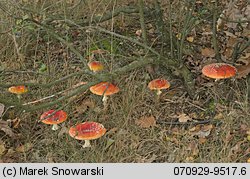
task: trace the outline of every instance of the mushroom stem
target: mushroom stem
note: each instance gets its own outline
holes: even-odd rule
[[[21,99],[21,95],[19,94],[17,94],[17,97],[20,101]]]
[[[85,142],[83,146],[82,147],[84,148],[91,147],[90,140],[84,140]]]
[[[53,131],[54,129],[54,131],[59,129],[59,126],[57,124],[53,124],[52,129]]]
[[[102,100],[103,102],[104,108],[108,107],[107,106],[107,101],[108,97],[105,95],[104,95]]]
[[[157,89],[157,93],[156,93],[158,97],[162,92],[160,89]]]

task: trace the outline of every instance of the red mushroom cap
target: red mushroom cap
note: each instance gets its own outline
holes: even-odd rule
[[[80,124],[79,124],[75,126],[72,126],[69,131],[69,135],[74,138],[80,140],[89,140],[96,139],[102,136],[106,133],[106,130],[102,124],[95,122],[85,122]]]
[[[202,74],[208,77],[215,79],[223,79],[232,77],[236,75],[237,70],[234,66],[224,63],[213,63],[208,65],[207,65],[203,67],[202,72]]]
[[[90,86],[90,91],[95,94],[98,95],[102,95],[106,96],[114,94],[119,92],[119,88],[111,83],[107,82],[102,82],[98,84],[91,87]]]
[[[102,63],[97,61],[92,61],[88,63],[88,65],[90,69],[91,70],[95,72],[100,71],[104,69],[104,67]]]
[[[167,80],[163,79],[154,79],[156,80],[151,80],[153,81],[149,82],[148,87],[150,90],[157,90],[166,89],[170,87],[170,84]]]
[[[28,88],[24,86],[13,86],[9,88],[8,91],[12,93],[17,94],[19,95],[27,92],[28,90]]]
[[[57,111],[55,112],[55,110],[50,110],[48,111],[43,113],[40,118],[41,121],[46,124],[58,124],[64,122],[67,118],[67,113],[62,110]],[[53,115],[51,115],[54,111],[55,113]],[[49,116],[50,115],[52,116]],[[50,117],[47,117],[48,116]]]

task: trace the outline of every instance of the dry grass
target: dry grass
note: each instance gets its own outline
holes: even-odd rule
[[[112,96],[109,101],[107,110],[102,110],[102,102],[100,97],[92,94],[88,91],[75,97],[73,102],[63,109],[69,114],[69,119],[61,125],[59,131],[52,131],[50,126],[38,122],[39,117],[45,109],[29,113],[23,113],[12,108],[4,115],[4,120],[17,118],[21,119],[20,125],[14,131],[19,134],[17,138],[10,138],[0,130],[0,141],[3,141],[6,149],[5,153],[2,157],[2,162],[245,162],[249,156],[249,143],[244,132],[244,126],[249,127],[250,112],[247,96],[247,85],[245,80],[226,80],[218,82],[215,87],[213,81],[204,80],[197,84],[195,99],[190,99],[187,95],[182,82],[175,76],[168,77],[163,69],[154,75],[169,79],[172,87],[162,94],[158,103],[153,92],[148,90],[147,85],[152,77],[145,69],[138,69],[121,77],[116,83],[121,89],[119,93]],[[0,82],[5,83],[25,81],[47,83],[81,69],[83,64],[62,44],[51,38],[44,32],[36,31],[32,34],[26,27],[20,30],[21,35],[16,39],[21,51],[25,58],[18,56],[11,33],[1,34],[0,51],[0,68],[16,71],[33,71],[29,73],[21,72],[0,76]],[[75,45],[87,59],[90,49],[101,48],[110,40],[117,52],[97,57],[104,62],[109,71],[127,64],[131,61],[129,52],[141,55],[133,45],[127,42],[100,34],[90,34],[82,33],[75,39],[70,35],[76,29],[65,31],[65,35],[71,37]],[[135,120],[143,116],[154,116],[157,121],[165,121],[176,120],[176,115],[181,113],[191,114],[202,120],[210,119],[221,113],[220,123],[213,128],[205,143],[201,143],[199,138],[191,134],[190,129],[195,126],[189,125],[171,125],[157,124],[157,126],[145,129],[135,125]],[[61,14],[70,15],[70,9],[74,7],[73,20],[86,16],[86,12],[92,12],[92,15],[102,13],[114,6],[113,1],[103,1],[89,3],[85,6],[67,6],[64,1],[59,1],[54,5],[45,0],[43,4],[30,3],[27,7],[35,9],[45,13],[52,12]],[[68,127],[84,121],[94,121],[101,122],[107,129],[107,134],[103,137],[92,142],[92,148],[81,149],[82,141],[73,140],[67,133]],[[41,98],[71,87],[81,81],[91,81],[92,79],[86,76],[79,76],[48,89],[38,88],[30,88],[30,92],[22,97],[22,101],[26,102]],[[5,31],[15,24],[12,18],[1,12],[0,21],[5,21],[0,30]],[[32,144],[30,148],[21,152],[15,152],[16,148],[25,144]],[[16,100],[15,96],[4,91],[0,93],[0,98],[9,98]],[[42,64],[47,64],[48,70],[41,75],[37,73]],[[118,16],[113,23],[125,23]],[[129,28],[131,19],[130,17],[124,20]],[[132,34],[128,28],[124,34]],[[111,27],[110,21],[104,25]],[[59,103],[55,108],[64,105]]]

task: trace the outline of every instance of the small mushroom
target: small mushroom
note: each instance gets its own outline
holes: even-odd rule
[[[106,132],[106,130],[102,124],[95,122],[85,122],[80,124],[79,124],[75,126],[72,126],[69,131],[69,135],[74,138],[78,140],[84,140],[85,142],[83,146],[82,146],[83,148],[90,147],[91,147],[90,140],[93,140],[99,138],[105,134]]]
[[[92,61],[88,63],[88,66],[90,69],[91,70],[94,72],[102,71],[104,68],[104,66],[101,62],[97,61]]]
[[[203,75],[210,78],[215,79],[215,81],[220,80],[218,79],[223,79],[232,77],[236,75],[237,70],[234,66],[224,63],[214,63],[207,65],[203,67],[202,72]]]
[[[12,93],[16,94],[19,99],[21,99],[21,95],[27,92],[28,90],[29,89],[25,86],[13,86],[11,87],[7,90],[11,93]]]
[[[106,107],[107,100],[108,98],[107,96],[114,94],[119,92],[119,88],[115,85],[111,83],[107,82],[102,82],[98,84],[91,87],[90,86],[90,91],[94,94],[98,95],[103,96],[103,99],[102,99],[104,107]]]
[[[58,124],[64,122],[67,118],[67,113],[65,111],[61,110],[57,111],[53,110],[50,110],[45,112],[41,115],[40,119],[42,123],[43,121],[43,123],[53,125],[52,128],[52,130],[56,130],[59,129]]]
[[[160,90],[164,89],[168,89],[170,86],[170,84],[167,80],[163,79],[154,79],[156,80],[151,80],[153,81],[149,82],[148,87],[150,90],[157,90],[157,96],[158,96],[163,92]]]

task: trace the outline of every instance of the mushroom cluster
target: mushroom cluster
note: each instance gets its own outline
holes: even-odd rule
[[[70,127],[68,134],[73,138],[79,140],[84,140],[85,142],[83,148],[87,147],[91,147],[90,141],[102,137],[106,133],[106,129],[101,123],[88,121]],[[236,75],[237,71],[235,67],[231,65],[224,63],[213,63],[203,67],[202,72],[204,76],[218,80],[232,77]],[[56,130],[60,127],[57,125],[67,120],[68,116],[66,112],[62,110],[56,110],[52,109],[45,112],[39,117],[42,123],[52,125],[52,130]],[[104,107],[106,107],[107,103],[108,96],[112,95],[120,91],[119,87],[109,82],[101,82],[89,88],[92,93],[103,97],[102,99]],[[170,84],[167,79],[159,78],[153,80],[148,83],[148,88],[151,90],[155,90],[158,98],[161,94],[162,90],[170,88]],[[12,93],[16,94],[20,100],[21,94],[28,92],[28,88],[24,86],[12,86],[7,90]],[[95,73],[104,69],[103,63],[96,61],[92,61],[88,63],[88,68]]]

